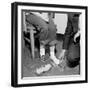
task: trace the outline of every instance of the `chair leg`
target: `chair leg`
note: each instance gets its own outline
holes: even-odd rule
[[[35,47],[34,40],[34,33],[33,29],[30,29],[30,36],[31,44],[30,42],[31,46],[31,51],[32,57],[34,60],[35,55],[34,51]]]

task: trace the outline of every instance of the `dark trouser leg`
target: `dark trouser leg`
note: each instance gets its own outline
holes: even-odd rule
[[[68,66],[73,68],[74,67],[78,65],[79,65],[80,59],[80,47],[79,43],[77,44],[72,43],[69,47],[66,57],[67,59],[67,64]]]
[[[71,67],[71,68],[75,67],[80,64],[80,56],[79,58],[71,59],[67,59],[67,66]]]

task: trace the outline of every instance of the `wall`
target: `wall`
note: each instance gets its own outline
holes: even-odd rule
[[[13,0],[1,0],[0,5],[0,43],[1,41],[0,46],[0,90],[13,90],[17,88],[12,88],[10,85],[10,78],[11,68],[10,70],[11,66],[11,2],[15,1]],[[87,84],[77,84],[63,85],[65,86],[61,85],[49,86],[35,87],[19,88],[18,89],[22,90],[26,89],[27,90],[36,90],[36,89],[40,90],[44,89],[42,90],[78,90],[76,89],[81,90],[89,90],[90,86],[90,82],[89,83]],[[41,3],[39,2],[44,3],[60,4],[78,5],[88,5],[89,9],[90,7],[90,2],[89,2],[90,0],[20,0],[18,1],[23,1]],[[88,47],[88,50],[90,54],[90,47]],[[89,29],[88,33],[90,33],[90,26]],[[89,71],[89,77],[90,75],[90,70]],[[90,46],[90,43],[88,43],[89,45],[87,46]],[[90,11],[89,14],[88,16],[90,16]],[[88,63],[90,63],[90,60],[89,61]],[[90,18],[87,19],[90,20]],[[90,39],[90,34],[89,37]],[[17,1],[19,0],[15,0]],[[90,57],[88,58],[90,59]],[[90,64],[89,67],[90,68]],[[89,78],[89,82],[90,80]]]
[[[57,13],[56,12],[54,21],[57,26],[57,33],[59,33],[64,34],[66,29],[67,23],[67,14],[63,14],[59,13],[61,14]]]

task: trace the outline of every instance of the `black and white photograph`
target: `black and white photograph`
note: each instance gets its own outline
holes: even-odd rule
[[[87,79],[87,66],[86,68],[87,60],[86,48],[87,44],[87,23],[87,11],[86,13],[87,7],[83,6],[74,6],[52,5],[46,4],[18,3],[13,3],[12,6],[12,31],[13,45],[12,43],[13,50],[12,59],[13,57],[12,64],[12,86],[19,86],[19,85],[23,86],[38,85],[42,85],[47,84],[45,85],[51,84],[55,84],[55,83],[59,84],[78,82],[87,82],[86,77]]]
[[[25,11],[26,10],[22,11],[23,18],[22,29],[22,41],[23,39],[22,46],[22,77],[27,77],[40,76],[44,76],[61,75],[71,75],[80,74],[80,26],[79,28],[80,13],[64,13],[46,12],[41,12]],[[65,36],[62,34],[65,33]]]

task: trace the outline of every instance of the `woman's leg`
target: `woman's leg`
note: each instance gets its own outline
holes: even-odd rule
[[[56,58],[55,51],[55,45],[51,46],[50,47],[50,58],[52,59],[55,64],[59,65],[60,64],[60,60]]]

